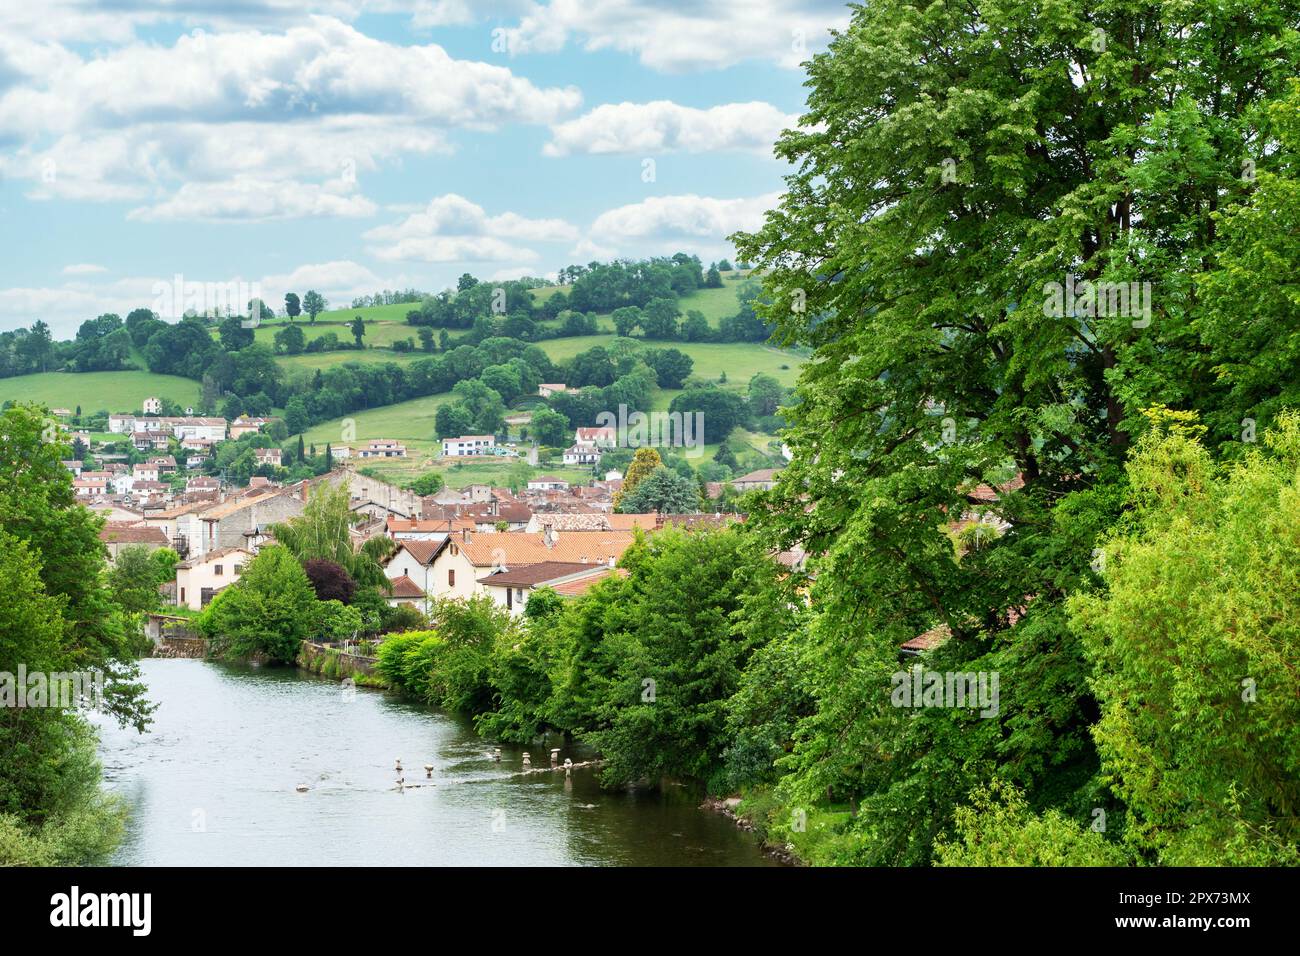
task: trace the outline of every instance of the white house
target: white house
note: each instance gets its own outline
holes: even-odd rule
[[[546,398],[558,393],[567,391],[567,385],[562,383],[544,383],[539,384],[538,391],[539,396]]]
[[[602,578],[609,574],[608,565],[559,561],[545,561],[512,569],[498,568],[478,580],[485,593],[516,617],[522,615],[532,591],[541,587],[551,587],[594,576]]]
[[[144,399],[142,406],[143,413],[146,415],[160,415],[162,410],[162,403],[160,398],[151,396]]]
[[[532,491],[537,490],[557,490],[561,491],[569,489],[569,482],[554,476],[544,475],[529,480],[527,486],[528,490]]]
[[[424,588],[431,597],[466,599],[486,591],[480,580],[492,573],[546,562],[611,567],[631,544],[635,535],[630,531],[581,531],[557,533],[549,529],[541,534],[518,533],[477,533],[464,531],[436,544],[431,556]],[[406,547],[422,542],[407,542]]]
[[[176,605],[198,610],[207,605],[218,591],[238,580],[244,568],[253,558],[252,552],[243,548],[220,548],[178,564],[176,570]]]
[[[494,435],[469,435],[443,439],[442,444],[442,453],[444,457],[460,457],[487,454],[491,454],[495,446]]]
[[[394,440],[384,439],[371,439],[365,447],[357,449],[356,458],[393,458],[406,457],[407,453],[406,446]]]
[[[423,613],[428,613],[428,595],[433,591],[433,565],[438,554],[445,544],[445,540],[422,540],[408,539],[401,541],[399,547],[386,561],[384,567],[385,574],[393,584],[393,594],[389,596],[389,603],[409,603]],[[399,592],[407,596],[399,598]],[[421,594],[415,596],[417,589]]]

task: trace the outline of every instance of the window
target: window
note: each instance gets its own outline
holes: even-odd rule
[[[521,603],[523,602],[523,590],[518,588],[515,591],[515,600]]]
[[[186,590],[183,586],[180,590],[180,603],[184,605],[185,601]]]
[[[214,574],[217,576],[223,576],[223,565],[217,564],[214,569]]]
[[[455,587],[455,569],[448,569],[448,587]]]

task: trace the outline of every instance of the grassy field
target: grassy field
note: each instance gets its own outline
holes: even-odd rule
[[[280,366],[287,368],[323,369],[351,362],[366,364],[382,364],[388,362],[404,364],[430,356],[424,352],[401,353],[378,349],[368,349],[285,356],[278,356],[277,361]]]
[[[0,379],[0,401],[33,401],[53,407],[65,407],[74,411],[79,404],[85,414],[106,410],[113,412],[139,412],[144,398],[152,396],[171,399],[184,406],[197,404],[200,394],[200,383],[180,377],[133,370],[129,371],[76,373],[64,372],[41,373]]]
[[[363,445],[371,439],[390,438],[407,442],[422,441],[433,447],[434,419],[438,407],[451,399],[450,393],[443,393],[376,408],[355,412],[348,416],[324,422],[309,429],[304,436],[306,442],[321,445],[325,443]],[[355,439],[345,442],[343,436],[344,423],[350,419],[355,424]]]
[[[799,367],[804,360],[797,355],[757,343],[703,343],[655,342],[646,344],[651,347],[678,349],[691,357],[695,363],[692,374],[715,380],[725,371],[731,384],[742,386],[756,373],[763,372],[771,375],[788,388],[796,383]],[[614,337],[607,335],[597,335],[555,339],[539,343],[553,361],[559,362],[598,345],[607,346]]]

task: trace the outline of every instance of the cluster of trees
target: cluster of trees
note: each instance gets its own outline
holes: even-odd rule
[[[147,727],[152,709],[145,698],[134,657],[142,639],[133,590],[116,588],[110,581],[104,549],[97,537],[103,521],[75,501],[70,472],[60,463],[70,452],[70,445],[44,440],[45,410],[23,404],[0,412],[0,586],[6,598],[0,605],[0,672],[16,678],[21,667],[28,675],[102,671],[104,677],[103,712],[125,726]],[[102,862],[122,833],[122,808],[101,792],[94,730],[77,707],[20,707],[6,699],[0,713],[0,865],[81,865]],[[8,693],[27,693],[28,686],[13,685]]]
[[[378,670],[390,683],[433,705],[473,714],[480,733],[505,740],[530,741],[547,730],[567,733],[599,749],[605,759],[602,781],[610,786],[666,777],[705,779],[718,788],[728,788],[744,730],[730,712],[744,672],[758,650],[793,627],[799,612],[781,568],[752,538],[735,529],[690,533],[668,530],[637,540],[620,561],[628,576],[609,576],[580,598],[566,601],[544,588],[531,594],[522,620],[515,620],[489,598],[438,603],[429,614],[434,629],[390,636],[380,647]]]
[[[338,641],[421,625],[424,618],[409,608],[391,608],[384,598],[391,588],[379,563],[392,549],[392,541],[382,536],[369,539],[361,549],[353,549],[350,533],[352,519],[347,482],[334,486],[325,481],[314,488],[302,515],[269,528],[278,543],[261,549],[236,583],[222,590],[194,620],[193,626],[208,638],[214,656],[237,659],[259,656],[271,662],[292,663],[298,659],[302,640]]]
[[[764,764],[780,808],[772,828],[818,861],[883,865],[1010,862],[1295,863],[1300,772],[1295,736],[1294,535],[1298,426],[1281,412],[1300,397],[1294,353],[1297,302],[1279,278],[1300,263],[1300,85],[1295,78],[1294,7],[1265,0],[1246,23],[1197,11],[1180,31],[1145,30],[1142,11],[1064,3],[1048,37],[1028,7],[925,7],[888,2],[855,8],[849,28],[809,63],[807,125],[783,134],[777,150],[795,171],[780,205],[757,231],[734,238],[765,280],[755,311],[776,323],[778,340],[811,347],[785,435],[795,457],[745,522],[777,548],[805,547],[818,569],[802,624],[757,653],[741,684],[752,703],[746,721],[778,743]],[[951,636],[924,656],[927,669],[1000,675],[1000,708],[985,718],[969,707],[892,707],[900,644],[934,627]],[[978,482],[1001,487],[1002,534],[955,548],[945,531]],[[1091,283],[1150,283],[1150,310],[1080,296],[1062,314],[1048,305],[1071,276]],[[807,835],[791,831],[791,812],[807,813]]]

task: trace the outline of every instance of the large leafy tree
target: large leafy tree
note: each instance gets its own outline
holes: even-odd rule
[[[271,526],[270,533],[303,565],[315,559],[325,559],[342,567],[356,584],[364,588],[388,588],[388,583],[376,556],[386,543],[373,539],[358,549],[353,546],[351,531],[354,516],[350,506],[350,484],[345,481],[335,485],[323,481],[313,487],[302,514]]]
[[[617,510],[627,513],[647,513],[653,511],[664,513],[686,513],[699,511],[700,502],[699,493],[696,482],[661,465],[643,480],[638,483],[632,491],[621,495]]]
[[[784,793],[804,806],[841,801],[857,808],[840,846],[847,860],[921,864],[973,785],[1001,773],[1026,791],[1029,802],[1080,818],[1108,800],[1088,726],[1096,707],[1087,690],[1088,664],[1063,612],[1064,598],[1092,578],[1090,552],[1123,503],[1122,461],[1149,405],[1195,408],[1214,422],[1224,399],[1215,345],[1197,330],[1203,305],[1191,276],[1216,267],[1216,216],[1246,200],[1254,186],[1242,166],[1284,175],[1289,162],[1263,118],[1298,61],[1295,0],[1270,0],[1231,16],[1212,3],[1121,2],[973,6],[882,0],[855,9],[849,28],[809,62],[808,109],[800,128],[783,134],[777,152],[795,167],[783,199],[758,232],[736,236],[738,254],[762,273],[765,289],[745,306],[774,323],[779,341],[810,347],[785,437],[795,456],[774,493],[756,505],[756,526],[783,548],[799,543],[819,558],[810,624],[798,648],[800,671],[817,707],[795,730]],[[932,655],[936,668],[999,672],[1003,699],[996,718],[936,707],[904,718],[888,699],[900,643],[940,625],[952,638]],[[944,532],[980,481],[996,487],[1004,533],[982,547],[957,551]],[[1081,282],[1151,283],[1150,314],[1134,308],[1051,308],[1073,276]]]
[[[104,522],[74,499],[71,473],[60,463],[71,451],[63,433],[35,406],[21,405],[0,413],[0,529],[24,542],[39,564],[44,592],[63,603],[61,614],[67,625],[64,659],[69,668],[104,671],[107,686],[105,706],[119,721],[144,729],[152,707],[145,702],[132,640],[138,633],[108,589],[105,551],[97,535]]]
[[[217,655],[239,659],[262,653],[271,662],[288,663],[297,659],[302,640],[310,637],[319,619],[316,596],[311,583],[299,562],[289,550],[279,544],[263,548],[245,570],[239,581],[221,591],[194,621],[194,626],[209,639]]]

